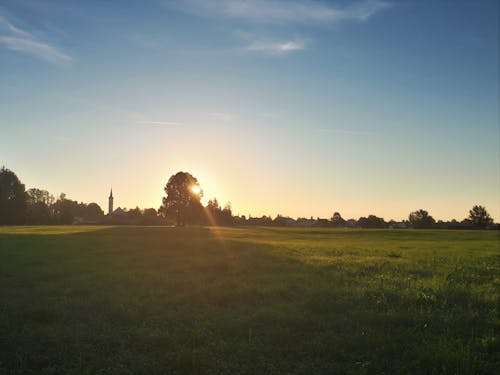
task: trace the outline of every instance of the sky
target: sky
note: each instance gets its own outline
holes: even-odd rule
[[[482,204],[498,222],[500,217],[499,42],[499,2],[494,0],[466,1],[412,1],[370,0],[348,1],[292,0],[152,0],[148,1],[0,0],[0,164],[14,171],[27,188],[36,187],[83,202],[97,202],[106,212],[108,192],[112,186],[116,207],[159,208],[168,178],[180,170],[196,176],[204,192],[203,203],[216,196],[220,203],[231,202],[234,214],[329,218],[337,210],[346,219],[372,214],[399,221],[418,209],[425,209],[437,219],[464,219],[473,205]]]

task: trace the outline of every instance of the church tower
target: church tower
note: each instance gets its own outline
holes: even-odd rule
[[[111,188],[108,204],[108,215],[111,215],[113,212],[113,195],[112,190]]]

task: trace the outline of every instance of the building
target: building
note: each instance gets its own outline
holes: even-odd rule
[[[113,196],[112,189],[111,187],[110,195],[108,199],[108,215],[111,215],[113,212]]]

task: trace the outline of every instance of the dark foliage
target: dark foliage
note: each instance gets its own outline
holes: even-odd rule
[[[224,208],[220,207],[220,206],[216,198],[208,201],[206,208],[205,206],[205,211],[207,219],[209,225],[218,225],[229,226],[234,224],[234,219],[232,213],[231,204],[228,202]]]
[[[358,225],[362,228],[385,228],[389,225],[385,222],[383,218],[375,216],[376,215],[370,215],[367,217],[363,217],[359,218],[358,223]]]
[[[489,225],[493,224],[493,219],[492,219],[484,206],[476,205],[469,211],[469,215],[468,220],[474,225],[480,227],[485,227]]]
[[[429,229],[434,227],[435,226],[435,222],[434,217],[430,216],[428,212],[422,209],[413,212],[409,214],[409,218],[408,219],[413,228],[420,229]]]
[[[345,225],[345,221],[342,217],[339,212],[335,212],[332,217],[331,219],[331,223],[333,227],[344,227]]]
[[[25,192],[25,187],[18,178],[15,173],[4,167],[0,168],[0,225],[17,225],[25,223],[27,210],[27,196]]]
[[[202,224],[205,220],[203,212],[203,207],[200,202],[203,193],[196,178],[190,174],[185,172],[179,172],[171,177],[164,189],[167,195],[163,199],[159,212],[164,218],[178,226],[183,226],[187,224]]]

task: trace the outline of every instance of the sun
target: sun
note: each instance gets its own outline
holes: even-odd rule
[[[193,185],[191,189],[193,193],[198,195],[199,193],[200,195],[201,189],[198,185],[197,185]]]

